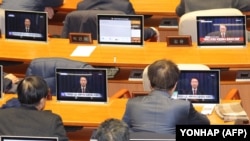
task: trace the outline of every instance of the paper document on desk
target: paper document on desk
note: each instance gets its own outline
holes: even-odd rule
[[[96,47],[97,46],[77,46],[77,48],[72,52],[71,56],[82,57],[89,57]]]
[[[245,111],[242,107],[240,103],[227,103],[225,104],[218,104],[215,108],[215,110],[218,115],[219,116],[225,121],[233,121],[239,119],[245,120],[248,121],[249,119]]]

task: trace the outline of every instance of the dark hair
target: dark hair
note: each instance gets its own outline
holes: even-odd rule
[[[47,84],[45,80],[42,78],[38,76],[27,76],[29,77],[25,77],[19,84],[17,88],[18,99],[22,104],[37,105],[40,101],[42,98],[46,98],[48,94],[48,89],[49,89]]]
[[[158,60],[151,64],[148,68],[148,75],[152,88],[163,90],[171,90],[175,85],[179,78],[180,72],[177,66],[174,62],[170,61],[171,60],[161,59],[163,60]]]
[[[101,123],[101,124],[96,131],[94,138],[98,140],[99,141],[129,141],[129,128],[127,124],[123,121],[118,119],[110,118],[112,119],[108,119]]]

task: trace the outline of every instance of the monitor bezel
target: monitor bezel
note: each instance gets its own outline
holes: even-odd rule
[[[181,73],[189,73],[196,74],[196,77],[198,73],[210,74],[213,73],[216,75],[216,78],[218,85],[216,86],[217,94],[215,95],[215,97],[216,95],[215,100],[211,101],[200,101],[200,99],[197,103],[197,101],[190,101],[191,103],[196,104],[219,104],[220,102],[221,93],[220,92],[220,70],[218,69],[213,69],[209,70],[180,70],[180,75],[177,85],[175,93],[176,92],[178,91],[178,83],[180,83],[180,79],[182,79],[181,77]],[[189,85],[189,81],[188,84],[186,85]]]
[[[143,46],[144,44],[144,16],[142,15],[124,15],[118,14],[114,15],[110,14],[98,14],[97,17],[97,43],[100,45],[118,45],[135,46]],[[140,20],[141,25],[140,27],[141,33],[140,37],[141,36],[140,42],[132,42],[128,43],[124,42],[111,42],[101,41],[100,36],[100,20],[104,18],[108,18],[106,19],[115,18],[127,18],[131,19],[132,18],[136,18]]]
[[[5,39],[7,40],[24,41],[38,42],[40,43],[42,42],[47,43],[48,41],[48,16],[47,12],[35,11],[26,11],[16,10],[12,10],[6,9],[5,12]],[[37,14],[45,17],[45,22],[43,26],[43,28],[46,30],[42,33],[44,33],[44,37],[40,38],[34,38],[28,37],[24,38],[19,36],[10,36],[8,33],[9,29],[10,30],[7,25],[9,24],[8,18],[7,14],[18,14],[35,15]]]
[[[247,43],[247,38],[246,21],[246,16],[244,15],[234,15],[230,16],[197,16],[196,19],[197,36],[197,43],[198,47],[246,47]],[[198,23],[201,18],[216,18],[214,19],[223,18],[239,18],[243,19],[244,24],[243,29],[244,27],[243,36],[243,40],[244,38],[243,42],[237,43],[226,43],[228,42],[224,43],[205,43],[205,44],[200,41],[200,36],[201,36],[199,31],[200,31],[201,28],[200,28]]]
[[[65,102],[78,103],[94,103],[107,104],[108,102],[108,82],[107,69],[97,68],[56,68],[55,72],[56,84],[56,101],[61,102]],[[69,98],[65,98],[61,96],[60,97],[59,90],[59,80],[57,74],[59,72],[73,72],[71,71],[76,71],[73,73],[89,72],[89,71],[100,72],[100,71],[104,74],[104,78],[105,77],[103,81],[105,81],[106,82],[102,82],[107,86],[104,86],[105,90],[104,89],[104,93],[105,91],[103,99],[98,100],[96,99],[93,100],[89,99],[79,99]]]
[[[18,140],[22,141],[26,140],[24,141],[32,141],[36,140],[37,141],[57,141],[59,140],[58,137],[54,137],[38,136],[16,136],[12,135],[14,136],[8,135],[1,135],[0,137],[0,141],[4,141],[8,140],[9,141],[9,140],[14,141],[18,141]]]

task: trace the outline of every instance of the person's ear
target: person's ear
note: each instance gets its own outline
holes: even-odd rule
[[[42,98],[41,100],[40,98],[39,104],[35,107],[39,110],[43,110],[45,108],[46,98]]]

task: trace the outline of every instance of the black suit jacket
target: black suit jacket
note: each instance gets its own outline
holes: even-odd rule
[[[37,33],[37,32],[32,26],[31,28],[30,26],[28,34],[29,33]],[[26,28],[24,27],[23,26],[20,30],[20,32],[26,32]]]
[[[92,93],[92,90],[88,87],[85,88],[85,93]],[[75,92],[82,93],[82,90],[80,86],[79,88],[77,88]]]
[[[198,88],[196,91],[196,94],[199,95],[205,94],[204,91],[203,91]],[[186,94],[193,94],[193,90],[192,89],[188,91],[187,92]]]
[[[0,111],[0,135],[5,135],[26,136],[42,136],[55,137],[59,137],[59,141],[68,141],[68,136],[67,138],[66,132],[63,125],[61,117],[49,111],[39,111],[34,108],[28,107],[22,105],[21,107],[2,109]]]
[[[133,6],[129,0],[84,0],[80,2],[79,2],[77,6],[77,10],[114,10],[121,11],[127,14],[135,14],[135,12]]]

